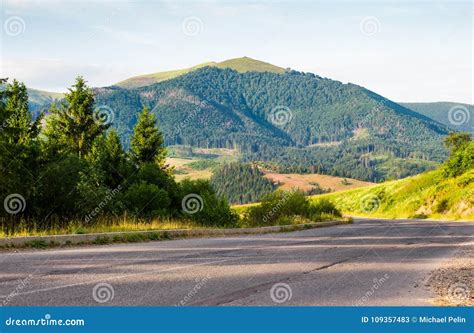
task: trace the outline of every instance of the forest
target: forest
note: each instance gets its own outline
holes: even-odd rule
[[[120,135],[124,146],[128,148],[137,118],[136,110],[146,105],[159,121],[165,144],[207,148],[233,148],[239,151],[244,162],[263,162],[273,169],[282,172],[321,173],[364,180],[379,181],[404,177],[432,169],[447,158],[447,152],[442,143],[442,139],[448,132],[445,126],[354,84],[345,84],[309,73],[290,71],[283,73],[255,72],[239,73],[233,70],[205,67],[174,79],[135,89],[126,89],[114,86],[94,89],[98,105],[106,105],[115,112],[114,126]]]
[[[25,85],[15,80],[11,82],[1,80],[0,101],[0,197],[4,204],[0,214],[1,228],[4,234],[12,234],[19,228],[41,230],[62,227],[78,220],[86,227],[100,221],[124,218],[132,219],[169,218],[182,218],[204,225],[234,225],[238,218],[231,210],[226,200],[218,198],[209,182],[187,180],[178,184],[174,179],[173,170],[165,164],[166,151],[163,136],[156,124],[155,116],[144,106],[139,114],[130,139],[130,148],[125,151],[117,131],[111,128],[109,122],[101,116],[92,91],[82,77],[78,77],[62,102],[52,106],[46,115],[42,112],[34,120],[28,107],[28,94]]]

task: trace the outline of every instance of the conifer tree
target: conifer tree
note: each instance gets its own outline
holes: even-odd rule
[[[157,128],[154,115],[145,106],[139,116],[138,121],[135,127],[131,142],[131,150],[134,160],[138,165],[146,163],[155,163],[163,169],[165,166],[166,150],[164,146],[164,141],[162,133]]]
[[[0,119],[2,120],[0,134],[0,199],[3,200],[9,195],[13,195],[22,200],[21,213],[30,208],[26,203],[32,197],[35,190],[35,181],[37,177],[38,167],[39,147],[37,139],[40,129],[41,116],[33,122],[28,106],[28,94],[25,85],[15,80],[10,85],[4,80],[0,82],[4,86],[0,98]],[[14,213],[11,217],[15,217]]]
[[[79,158],[84,158],[90,150],[95,139],[105,131],[109,125],[101,122],[100,117],[96,114],[98,111],[94,109],[94,98],[93,93],[90,88],[86,85],[86,81],[81,77],[77,77],[76,82],[65,96],[66,103],[59,107],[53,106],[50,111],[53,115],[48,124],[47,135],[52,144],[65,147],[65,149],[76,154]]]
[[[90,163],[92,171],[90,175],[96,183],[112,189],[115,188],[122,183],[129,173],[127,159],[118,135],[115,130],[110,130],[105,136],[105,134],[99,137],[95,140],[91,150],[86,159]]]
[[[14,144],[27,145],[34,139],[37,137],[40,128],[39,124],[42,118],[42,114],[33,122],[28,106],[28,95],[27,90],[24,84],[17,81],[18,80],[13,80],[13,84],[7,85],[6,95],[8,99],[5,105],[4,112],[4,116],[5,118],[2,126],[7,136],[7,143]]]

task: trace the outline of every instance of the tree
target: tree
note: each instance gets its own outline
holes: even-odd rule
[[[117,188],[128,176],[132,171],[132,167],[127,160],[126,155],[121,144],[119,136],[115,130],[110,130],[108,133],[97,137],[86,159],[89,163],[91,169],[89,175],[97,185],[102,185],[112,189]]]
[[[455,152],[462,147],[470,143],[471,139],[471,137],[469,133],[465,132],[450,132],[448,136],[444,139],[444,142],[448,149],[453,153]]]
[[[47,135],[52,144],[59,146],[63,146],[65,150],[75,153],[80,158],[84,158],[90,150],[95,139],[107,129],[110,125],[101,121],[97,110],[94,109],[94,98],[93,93],[87,85],[85,80],[80,76],[76,78],[76,82],[65,96],[66,103],[63,103],[59,108],[54,105],[49,112],[53,114],[48,123]]]
[[[164,146],[163,134],[157,128],[154,115],[145,106],[139,116],[138,121],[135,127],[131,142],[131,151],[135,162],[140,165],[153,162],[162,168],[165,168],[166,150]]]
[[[28,107],[28,95],[27,90],[24,84],[14,80],[12,84],[8,84],[5,80],[1,80],[1,84],[5,86],[0,97],[0,118],[2,121],[0,135],[0,198],[2,199],[9,195],[14,195],[22,198],[23,201],[29,202],[34,195],[38,169],[39,149],[37,139],[40,129],[41,116],[33,122]],[[26,207],[22,207],[22,212],[30,205],[26,205]]]
[[[7,141],[11,144],[15,144],[26,145],[36,138],[39,132],[40,127],[39,125],[42,119],[42,114],[33,122],[28,106],[28,95],[27,90],[24,84],[14,79],[12,84],[8,85],[6,91],[7,101],[4,108],[4,116],[3,129],[8,137]]]

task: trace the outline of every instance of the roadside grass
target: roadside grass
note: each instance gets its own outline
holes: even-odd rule
[[[311,200],[327,199],[333,202],[338,209],[347,214],[364,217],[403,218],[426,218],[444,220],[474,220],[474,170],[470,170],[458,177],[452,178],[444,178],[440,169],[415,176],[370,187],[312,196]]]
[[[6,233],[5,228],[0,228],[0,238],[5,237],[39,236],[58,235],[81,234],[113,232],[122,232],[145,231],[180,229],[201,229],[205,227],[192,221],[180,219],[136,219],[129,217],[121,217],[123,218],[105,219],[97,219],[94,223],[89,225],[81,221],[71,221],[64,226],[60,225],[51,225],[46,228],[40,228],[34,223],[26,223],[26,221],[21,222],[19,226],[14,230]]]
[[[205,233],[201,234],[190,234],[189,231],[177,234],[173,234],[169,231],[146,231],[144,232],[130,232],[114,235],[97,235],[94,239],[86,241],[74,242],[70,240],[61,243],[54,240],[36,239],[19,244],[0,245],[0,249],[11,250],[28,248],[39,249],[44,249],[62,247],[93,245],[105,245],[119,243],[132,243],[153,241],[179,239],[185,238],[208,237],[209,235]],[[240,228],[244,231],[238,234],[264,234],[277,232],[282,233],[310,229],[337,224],[347,224],[352,223],[352,219],[346,219],[343,221],[331,221],[331,224],[316,223],[303,219],[296,218],[297,223],[292,225],[282,225],[278,230],[272,229],[260,229],[256,231],[252,228]],[[219,236],[232,235],[232,233],[227,233],[222,235],[218,234],[213,236]]]

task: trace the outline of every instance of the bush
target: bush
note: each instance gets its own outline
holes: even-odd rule
[[[161,215],[167,215],[170,203],[170,199],[166,191],[153,184],[149,184],[144,182],[140,182],[132,185],[127,191],[124,196],[125,203],[129,211],[136,216],[147,217]]]
[[[454,151],[450,157],[445,163],[443,173],[445,177],[456,177],[461,175],[470,169],[474,168],[474,139],[470,143],[460,147],[455,151]]]
[[[38,184],[38,192],[33,204],[36,209],[35,213],[39,216],[48,216],[52,211],[59,216],[66,217],[75,216],[78,212],[78,204],[81,200],[81,196],[78,189],[78,184],[80,181],[80,175],[85,169],[85,163],[77,157],[73,155],[69,155],[63,159],[58,161],[50,161],[41,172],[39,179],[41,180]]]
[[[279,190],[265,196],[261,203],[255,206],[251,206],[244,214],[244,225],[249,226],[276,225],[289,224],[306,223],[323,220],[332,217],[341,217],[341,213],[336,208],[333,203],[325,199],[319,200],[314,203],[310,203],[307,197],[300,191],[286,192]]]
[[[311,219],[316,220],[320,219],[320,217],[324,215],[328,215],[336,217],[342,217],[341,213],[332,202],[326,199],[315,200],[310,206],[309,213]]]
[[[155,185],[161,189],[163,189],[167,192],[170,199],[170,208],[176,210],[180,210],[180,197],[179,188],[173,177],[169,175],[166,171],[161,169],[157,164],[153,163],[148,163],[141,166],[135,178],[135,181],[140,182],[144,182]]]
[[[278,190],[265,196],[259,205],[250,207],[245,217],[250,225],[270,225],[277,224],[278,219],[285,216],[289,216],[298,215],[307,216],[309,209],[309,202],[302,191],[288,192]]]
[[[238,219],[238,215],[232,211],[226,200],[218,197],[217,196],[209,181],[203,180],[192,180],[186,179],[181,182],[181,204],[182,214],[186,217],[191,219],[205,226],[216,226],[229,227],[236,226]]]

